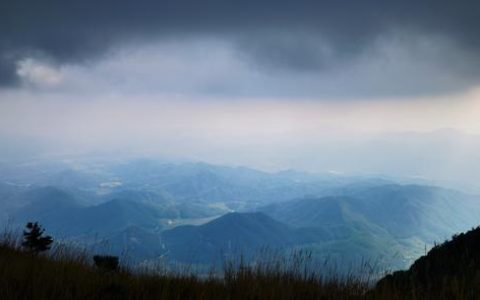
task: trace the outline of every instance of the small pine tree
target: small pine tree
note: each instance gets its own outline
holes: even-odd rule
[[[32,253],[37,254],[49,250],[53,241],[52,237],[47,235],[48,236],[43,236],[45,230],[36,222],[28,222],[26,225],[26,230],[23,231],[23,239],[22,246]]]

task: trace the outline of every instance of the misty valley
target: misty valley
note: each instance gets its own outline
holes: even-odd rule
[[[5,163],[0,166],[0,220],[4,227],[19,232],[27,222],[38,221],[57,242],[98,254],[115,255],[132,267],[162,264],[166,268],[179,268],[185,266],[202,272],[231,260],[242,258],[251,263],[272,255],[288,256],[299,251],[311,253],[311,265],[327,264],[341,273],[367,262],[378,273],[405,268],[435,245],[458,233],[479,225],[480,197],[467,192],[411,180],[386,178],[379,176],[352,176],[330,173],[309,173],[292,170],[277,172],[265,172],[248,168],[214,165],[196,162],[169,162],[151,159],[90,159],[54,161],[39,160],[26,163]]]

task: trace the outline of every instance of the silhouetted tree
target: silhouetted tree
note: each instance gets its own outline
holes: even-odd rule
[[[117,256],[103,255],[95,255],[93,258],[96,267],[102,271],[107,272],[113,272],[118,270],[119,262],[119,260]]]
[[[22,246],[32,253],[37,254],[44,251],[49,250],[53,241],[52,237],[47,235],[48,236],[43,236],[45,230],[36,222],[28,222],[26,225],[26,230],[23,231],[23,239]]]

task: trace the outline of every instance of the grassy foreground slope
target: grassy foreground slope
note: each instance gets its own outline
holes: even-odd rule
[[[366,290],[366,285],[359,280],[351,279],[339,280],[331,279],[327,281],[313,274],[307,275],[298,270],[287,271],[268,267],[229,269],[225,271],[224,278],[214,277],[206,278],[177,274],[156,275],[145,273],[137,274],[124,270],[108,273],[102,272],[91,266],[89,259],[83,255],[55,251],[47,256],[33,256],[9,245],[1,245],[0,250],[0,299],[163,299],[281,299],[360,299]]]
[[[91,265],[91,258],[83,253],[57,248],[48,255],[35,256],[19,249],[14,243],[0,242],[0,299],[180,299],[303,299],[436,299],[480,299],[480,227],[455,236],[451,240],[436,246],[424,256],[420,258],[406,271],[398,271],[383,278],[374,286],[368,286],[368,276],[364,278],[360,275],[341,278],[329,275],[328,279],[316,273],[308,272],[300,265],[283,266],[274,264],[249,267],[241,264],[234,267],[226,266],[223,276],[197,277],[186,273],[178,274],[138,272],[134,273],[125,269],[113,272],[100,271]]]

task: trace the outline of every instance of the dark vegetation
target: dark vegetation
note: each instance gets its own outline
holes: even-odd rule
[[[396,272],[383,278],[375,285],[371,284],[369,276],[355,275],[340,277],[331,276],[326,277],[306,267],[304,257],[300,255],[290,263],[272,262],[252,265],[242,262],[225,264],[223,273],[202,277],[186,272],[168,273],[161,270],[152,271],[130,270],[118,265],[118,258],[111,256],[91,256],[81,251],[72,251],[60,246],[55,246],[49,251],[35,255],[7,233],[0,241],[0,299],[477,299],[480,294],[480,227],[466,233],[454,236],[452,240],[436,246],[412,265],[409,270]]]
[[[107,255],[94,255],[93,258],[95,265],[98,269],[103,271],[106,272],[114,272],[118,270],[119,266],[119,258],[115,256]]]
[[[26,230],[23,231],[23,237],[22,246],[32,253],[35,254],[49,250],[53,241],[52,237],[48,235],[44,236],[44,229],[36,222],[28,222],[26,226]]]
[[[387,276],[378,282],[376,292],[379,295],[395,295],[392,299],[480,299],[480,226],[466,233],[463,233],[453,236],[452,240],[436,246],[431,249],[426,256],[420,258],[406,271],[399,271]]]
[[[84,252],[70,251],[66,248],[53,248],[48,254],[32,255],[21,248],[16,241],[9,236],[5,236],[0,245],[0,299],[180,299],[327,299],[359,299],[367,290],[366,280],[352,277],[326,279],[318,274],[306,271],[298,264],[287,267],[279,264],[258,264],[254,266],[248,266],[242,262],[225,264],[223,275],[213,274],[206,277],[196,276],[186,272],[169,273],[146,271],[132,271],[116,265],[116,257],[106,256],[96,256],[94,266],[91,257]]]

